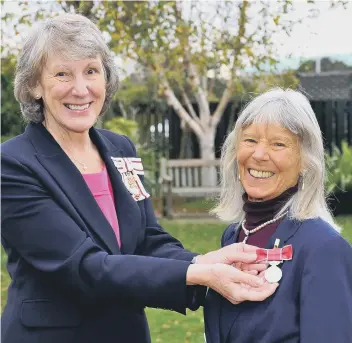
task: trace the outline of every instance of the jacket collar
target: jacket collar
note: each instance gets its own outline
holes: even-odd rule
[[[218,297],[217,301],[212,301],[211,306],[207,309],[208,315],[208,319],[212,324],[211,330],[209,330],[211,342],[213,343],[222,341],[226,342],[228,338],[231,329],[237,317],[244,308],[254,305],[248,301],[238,305],[234,305],[217,294],[214,294]],[[293,236],[295,235],[301,225],[300,222],[291,220],[286,217],[279,225],[273,235],[269,239],[266,245],[265,249],[273,248],[276,238],[280,239],[280,247],[284,246],[287,241]],[[224,242],[224,246],[237,242],[238,236],[241,228],[238,224],[234,226],[234,235],[231,235],[229,240]],[[221,341],[220,333],[224,334]]]
[[[120,174],[114,165],[111,157],[132,157],[130,156],[124,156],[124,151],[122,147],[116,146],[100,132],[94,128],[91,128],[89,133],[92,140],[96,146],[106,166],[110,179],[114,194],[115,206],[119,223],[120,235],[122,244],[120,249],[118,246],[116,237],[111,226],[95,200],[81,174],[55,140],[42,124],[29,124],[26,129],[26,134],[29,138],[37,151],[36,157],[41,164],[54,179],[86,224],[85,230],[109,251],[114,254],[122,253],[127,254],[133,252],[137,243],[137,233],[140,228],[140,212],[138,206],[129,193],[123,182]]]

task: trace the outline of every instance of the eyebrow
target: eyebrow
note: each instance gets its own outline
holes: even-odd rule
[[[101,68],[101,63],[97,60],[93,60],[95,61],[91,61],[86,64],[85,68],[91,66],[89,65],[95,64],[99,65]],[[54,68],[61,68],[61,67],[65,68],[70,69],[70,66],[69,66],[65,64],[57,64],[52,66]]]
[[[272,137],[270,137],[270,140],[277,140],[290,141],[294,141],[289,137],[285,137],[281,135],[276,135]],[[255,133],[243,133],[243,138],[250,137],[255,137],[258,135]]]

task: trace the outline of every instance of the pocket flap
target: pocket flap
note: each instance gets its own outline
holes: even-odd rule
[[[68,304],[56,302],[49,300],[43,299],[38,300],[23,300],[21,308],[21,320],[24,325],[28,327],[71,327],[78,326],[81,322],[81,316],[78,310],[72,306]]]

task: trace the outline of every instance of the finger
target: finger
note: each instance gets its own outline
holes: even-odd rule
[[[240,292],[242,293],[241,296],[241,300],[243,297],[243,299],[251,301],[262,301],[264,300],[273,294],[277,288],[279,284],[278,283],[270,284],[269,283],[259,289],[252,288],[250,289],[242,288]]]
[[[256,246],[255,246],[247,244],[242,244],[242,250],[243,252],[252,253],[256,253],[257,249],[260,249]]]
[[[250,245],[243,243],[234,243],[222,248],[224,249],[241,252],[250,253],[256,253],[256,250],[259,249],[257,246]]]
[[[236,263],[240,262],[247,263],[252,263],[256,261],[257,257],[258,256],[254,253],[242,252],[243,251],[228,250],[226,254],[226,259],[231,263]]]
[[[258,277],[254,275],[249,274],[235,268],[232,269],[233,273],[234,274],[230,275],[232,281],[236,283],[243,283],[253,287],[258,287],[262,285],[263,285],[263,279]]]
[[[264,277],[265,273],[265,269],[264,271],[261,271],[258,276],[260,277]]]
[[[237,263],[233,263],[232,266],[240,270],[242,270],[242,267],[243,263],[241,262],[235,262]]]
[[[258,264],[254,263],[248,264],[242,263],[241,266],[241,268],[238,268],[244,271],[247,270],[255,270],[259,272],[263,271],[267,269],[267,264]]]
[[[256,270],[244,270],[245,273],[252,275],[258,275],[258,271]]]

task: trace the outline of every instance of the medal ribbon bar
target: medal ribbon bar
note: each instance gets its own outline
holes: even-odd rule
[[[120,173],[123,181],[125,185],[136,202],[151,197],[145,189],[138,175],[144,175],[143,166],[140,158],[120,158],[112,157],[113,162],[115,166]],[[138,168],[136,171],[135,167]]]
[[[287,245],[282,248],[264,249],[257,249],[256,252],[257,257],[256,262],[264,262],[277,261],[292,260],[293,254],[293,250],[292,245]]]

